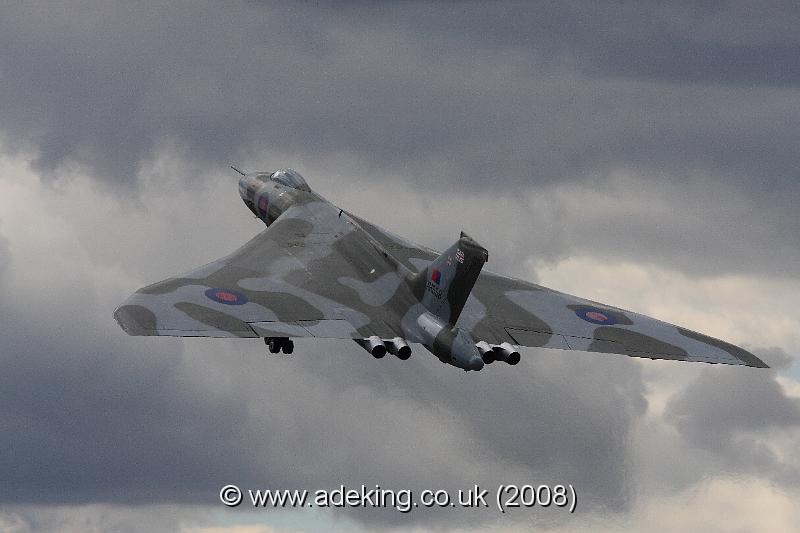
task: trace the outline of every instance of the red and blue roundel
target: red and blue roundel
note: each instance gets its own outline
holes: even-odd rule
[[[590,306],[584,306],[575,309],[575,314],[580,318],[588,322],[599,325],[615,325],[618,321],[612,314],[605,310]]]
[[[268,199],[266,194],[264,194],[259,198],[258,203],[258,208],[262,213],[266,213],[267,212],[268,204]]]
[[[230,289],[220,288],[212,288],[205,291],[205,295],[212,300],[227,305],[242,305],[246,303],[247,299],[245,295],[239,292]]]

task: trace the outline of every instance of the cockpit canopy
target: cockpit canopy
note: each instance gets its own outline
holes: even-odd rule
[[[291,169],[279,169],[268,178],[283,185],[299,190],[310,192],[310,188],[303,177],[297,172]]]

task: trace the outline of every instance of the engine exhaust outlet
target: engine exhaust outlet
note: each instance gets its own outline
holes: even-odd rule
[[[493,345],[492,350],[496,359],[503,361],[511,365],[515,365],[519,363],[521,359],[520,353],[508,342],[504,342],[499,345]]]
[[[406,360],[410,357],[412,352],[411,348],[403,338],[399,337],[397,337],[384,341],[384,342],[388,351],[402,360]]]
[[[381,339],[377,336],[372,336],[365,339],[354,339],[354,341],[376,358],[383,358],[387,351],[387,347]]]

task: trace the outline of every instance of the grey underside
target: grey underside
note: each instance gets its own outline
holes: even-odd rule
[[[418,246],[314,197],[307,203],[290,208],[270,226],[232,254],[179,277],[173,278],[140,289],[114,313],[118,322],[130,335],[170,335],[174,336],[363,338],[376,335],[384,339],[404,335],[423,308],[404,279],[403,267],[416,273],[438,256],[438,252]],[[480,275],[456,325],[492,345],[507,342],[515,345],[625,354],[630,356],[766,367],[764,363],[745,350],[719,340],[628,311],[553,291],[521,280],[501,276],[484,270]],[[615,325],[597,325],[577,317],[575,309],[588,304],[614,317]],[[246,296],[244,305],[228,305],[209,299],[204,292],[210,288],[232,289]]]

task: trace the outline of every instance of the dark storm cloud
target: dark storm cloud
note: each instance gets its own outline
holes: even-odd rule
[[[72,159],[88,164],[102,180],[129,180],[160,143],[171,138],[188,145],[196,156],[220,165],[254,145],[292,151],[349,152],[379,167],[403,168],[410,161],[444,161],[453,164],[453,172],[440,178],[512,184],[580,177],[599,167],[628,166],[675,171],[708,171],[785,187],[797,168],[795,131],[799,121],[794,90],[766,105],[761,100],[775,87],[796,87],[800,62],[796,39],[775,43],[770,28],[786,23],[785,18],[759,19],[765,27],[742,45],[735,37],[737,28],[749,24],[733,7],[708,8],[578,4],[538,7],[526,5],[357,5],[331,10],[277,4],[136,9],[125,4],[99,6],[85,2],[69,8],[46,5],[6,8],[2,29],[4,90],[3,125],[11,141],[26,140],[39,150],[39,169],[53,171]],[[681,85],[685,81],[702,82],[712,88]]]
[[[644,388],[638,366],[623,358],[598,359],[590,356],[564,357],[560,354],[530,350],[527,359],[517,367],[493,367],[489,379],[474,380],[469,376],[448,376],[449,369],[417,350],[412,364],[388,362],[391,368],[347,355],[322,359],[307,368],[337,389],[365,388],[377,395],[388,395],[399,407],[410,398],[419,401],[427,411],[443,415],[441,429],[445,431],[455,423],[465,438],[445,454],[454,454],[462,462],[457,469],[443,470],[435,458],[419,456],[420,465],[405,462],[406,452],[397,457],[404,466],[404,472],[392,471],[399,465],[374,465],[370,470],[421,488],[434,483],[458,489],[473,481],[485,486],[493,486],[511,479],[524,484],[526,479],[559,480],[580,485],[587,508],[625,510],[631,504],[632,474],[630,439],[633,423],[645,410]],[[413,455],[418,434],[390,444],[394,448],[411,451]],[[396,416],[419,416],[415,412],[399,411]]]
[[[115,501],[132,503],[155,502],[178,487],[184,490],[201,483],[210,476],[239,469],[244,453],[234,457],[222,451],[236,447],[243,439],[241,422],[246,406],[232,391],[215,391],[188,381],[181,371],[180,343],[162,343],[152,357],[109,340],[108,335],[96,335],[105,328],[71,309],[75,322],[59,319],[59,334],[43,334],[38,320],[31,316],[4,321],[1,357],[3,364],[0,423],[4,430],[4,445],[8,451],[0,461],[4,482],[0,495],[3,502],[62,503]],[[213,420],[212,431],[204,426]]]
[[[32,316],[4,301],[0,359],[5,370],[0,377],[0,420],[8,453],[0,461],[0,499],[4,504],[159,503],[185,502],[216,505],[216,490],[231,481],[248,487],[319,488],[378,483],[391,488],[470,488],[474,482],[489,486],[511,480],[578,484],[586,509],[626,509],[630,503],[630,430],[645,406],[639,368],[624,358],[562,357],[544,354],[513,369],[501,366],[481,377],[457,373],[420,351],[407,363],[391,358],[378,362],[349,341],[305,342],[304,356],[266,358],[261,342],[127,338],[101,310],[108,307],[105,296],[93,295],[88,282],[65,288],[52,281],[46,286],[50,303],[36,302]],[[483,514],[418,512],[409,515],[371,510],[358,519],[388,523],[427,520],[485,520],[496,517]],[[57,331],[42,332],[42,324],[58,324]]]
[[[724,204],[738,191],[751,199],[753,222],[716,231],[710,238],[733,255],[718,266],[724,270],[767,270],[794,276],[800,223],[792,214],[800,198],[797,71],[796,10],[777,5],[757,13],[737,4],[614,4],[572,3],[532,7],[528,4],[347,4],[330,9],[288,4],[184,4],[159,7],[83,2],[64,7],[45,3],[7,6],[0,22],[0,65],[4,86],[0,96],[0,126],[5,149],[34,152],[36,169],[48,180],[62,176],[77,162],[103,183],[134,185],[142,166],[160,154],[177,150],[191,166],[224,169],[228,162],[239,161],[249,168],[349,158],[364,177],[401,176],[426,194],[440,194],[457,184],[459,190],[521,192],[538,185],[569,182],[602,184],[608,174],[624,170],[648,181],[667,181],[678,190],[711,182],[725,185],[714,201]],[[622,232],[614,240],[633,243],[627,255],[676,244],[662,218],[640,226],[643,234]],[[699,269],[708,262],[697,258],[708,238],[679,267]],[[588,232],[597,253],[610,244],[607,237]],[[291,161],[261,161],[264,149],[290,157]]]

